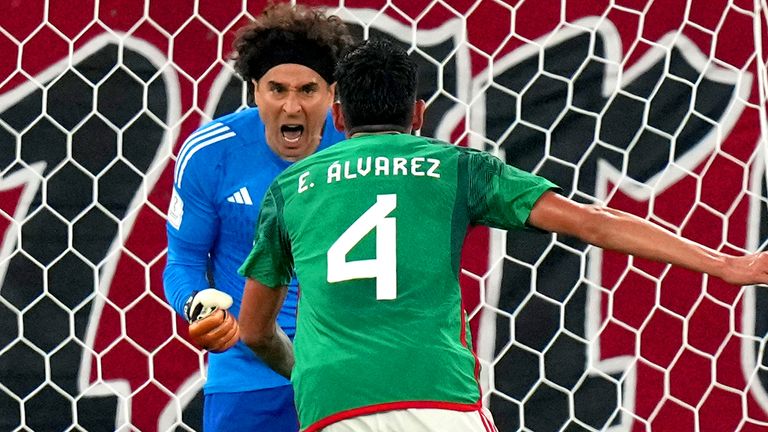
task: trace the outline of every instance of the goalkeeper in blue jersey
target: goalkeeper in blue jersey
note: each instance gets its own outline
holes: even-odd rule
[[[249,252],[263,195],[273,178],[294,162],[344,138],[333,126],[328,110],[334,98],[333,73],[339,55],[352,40],[345,25],[339,18],[308,7],[276,4],[268,7],[252,22],[239,30],[234,42],[236,71],[250,86],[257,106],[216,119],[190,135],[179,151],[174,172],[174,184],[167,225],[168,247],[167,266],[164,273],[164,287],[167,300],[190,324],[189,333],[194,343],[210,352],[207,379],[204,388],[204,431],[296,431],[298,426],[290,382],[270,369],[243,344],[237,344],[239,331],[237,321],[245,281],[236,271]],[[297,288],[294,280],[290,285],[285,303],[277,319],[283,329],[292,337],[295,327]]]
[[[519,170],[486,153],[409,134],[423,123],[424,102],[416,99],[416,66],[404,51],[385,41],[366,41],[339,61],[336,72],[338,101],[333,106],[334,124],[350,138],[327,150],[301,160],[278,176],[266,194],[252,251],[240,270],[247,278],[240,317],[241,338],[274,369],[293,380],[302,432],[496,432],[496,427],[481,403],[479,363],[473,353],[459,287],[459,259],[468,226],[480,224],[510,230],[532,228],[574,236],[594,245],[707,273],[734,284],[768,283],[768,253],[733,256],[703,247],[630,214],[597,205],[582,205],[557,194],[555,185],[541,177]],[[294,345],[275,319],[294,271],[302,285]]]

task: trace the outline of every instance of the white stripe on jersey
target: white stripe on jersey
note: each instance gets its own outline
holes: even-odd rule
[[[179,173],[179,169],[190,148],[200,141],[205,139],[213,134],[218,133],[215,129],[223,127],[227,130],[229,128],[219,123],[212,123],[201,129],[196,131],[187,138],[180,149],[177,157],[177,161],[174,174],[174,179],[178,178]]]
[[[175,178],[177,187],[181,188],[182,181],[186,165],[195,153],[205,147],[236,135],[235,131],[230,131],[229,127],[216,124],[216,128],[206,133],[205,132],[212,128],[209,127],[196,134],[193,134],[183,146],[178,158],[177,158]]]
[[[242,198],[244,199],[244,203],[247,205],[252,205],[253,203],[248,191],[246,187],[242,187],[239,192],[242,193]]]

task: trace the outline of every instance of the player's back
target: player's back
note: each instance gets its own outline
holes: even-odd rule
[[[404,401],[428,401],[431,407],[477,404],[480,395],[476,379],[476,360],[472,354],[458,283],[460,252],[468,224],[466,163],[463,149],[409,135],[368,135],[345,141],[294,165],[279,178],[282,212],[301,289],[295,345],[297,360],[293,378],[296,389],[303,386],[324,392],[326,402],[301,398],[316,391],[297,391],[301,413],[313,412],[314,420],[302,418],[302,425],[341,410],[365,406],[377,406]]]
[[[358,280],[353,285],[359,288],[363,282],[371,289],[374,299],[390,300],[398,298],[397,285],[411,286],[424,284],[423,280],[432,278],[456,280],[459,254],[452,256],[453,230],[458,228],[463,237],[468,219],[456,201],[462,194],[457,195],[458,169],[460,152],[453,146],[410,135],[369,135],[344,142],[324,154],[319,154],[287,173],[281,182],[293,193],[284,193],[286,222],[290,227],[292,250],[301,283],[311,286],[327,284],[344,287],[343,281]]]

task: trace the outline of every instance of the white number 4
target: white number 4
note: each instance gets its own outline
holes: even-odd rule
[[[376,294],[377,300],[391,300],[397,297],[396,276],[396,221],[394,217],[385,217],[396,208],[397,203],[396,194],[377,195],[377,202],[358,218],[334,243],[327,252],[327,278],[329,283],[358,279],[376,278]],[[364,238],[374,227],[376,231],[376,258],[354,261],[347,261],[346,256],[352,248]]]

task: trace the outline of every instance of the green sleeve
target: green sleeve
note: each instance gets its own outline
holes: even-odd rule
[[[290,242],[286,232],[282,216],[283,203],[278,184],[274,183],[266,193],[260,209],[259,218],[254,240],[254,245],[249,255],[238,271],[241,276],[249,277],[258,281],[269,287],[276,288],[286,285],[290,282],[293,271],[293,261],[291,253]]]
[[[470,212],[470,221],[474,224],[485,225],[496,228],[507,229],[524,229],[532,208],[536,202],[546,191],[558,188],[555,184],[544,178],[519,169],[505,163],[496,157],[485,152],[473,152],[468,154],[468,163],[469,191],[468,204]]]

